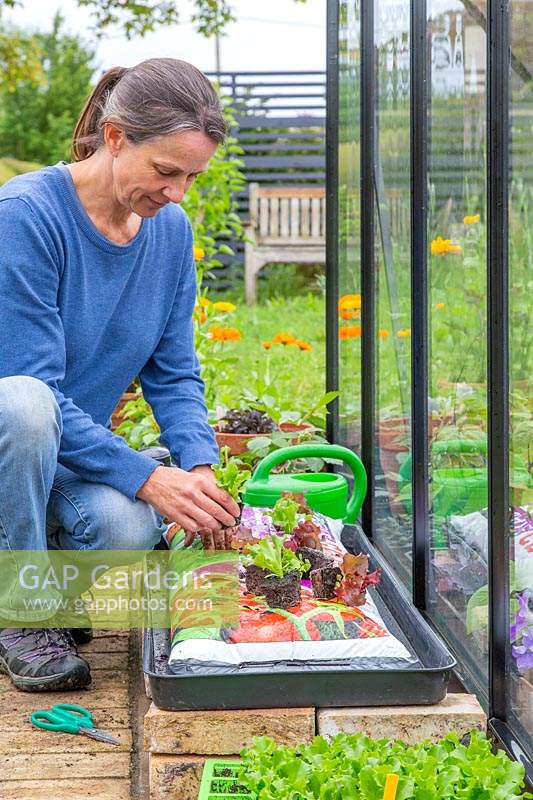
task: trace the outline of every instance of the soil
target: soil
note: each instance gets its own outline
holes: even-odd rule
[[[268,574],[268,572],[254,564],[247,566],[245,572],[245,582],[247,590],[250,593],[256,595],[262,594],[262,588],[263,582]]]
[[[320,550],[313,548],[305,547],[301,547],[296,550],[296,555],[302,559],[310,561],[310,567],[306,572],[302,574],[302,578],[308,578],[312,570],[327,567],[333,567],[334,561],[332,557],[327,556]]]
[[[267,604],[272,608],[280,608],[287,609],[295,606],[299,604],[301,599],[301,574],[297,569],[286,574],[281,578],[271,575],[263,580],[261,588],[261,594],[264,594]]]
[[[338,579],[342,578],[342,572],[340,568],[335,566],[327,566],[329,567],[320,568],[312,570],[310,574],[314,596],[320,599],[332,599],[335,595]]]

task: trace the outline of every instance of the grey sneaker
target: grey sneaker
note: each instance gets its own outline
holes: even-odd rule
[[[91,681],[90,667],[86,660],[79,656],[73,638],[67,630],[56,628],[2,628],[0,632],[0,672],[7,674],[18,689],[31,692],[80,689],[88,686]]]

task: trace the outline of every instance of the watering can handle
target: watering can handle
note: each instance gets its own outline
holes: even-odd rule
[[[334,458],[339,459],[347,463],[352,472],[354,480],[354,488],[346,509],[346,514],[343,521],[347,523],[355,523],[365,497],[367,489],[367,477],[365,469],[359,457],[349,449],[340,445],[308,443],[285,447],[275,451],[263,458],[256,468],[252,480],[268,479],[271,469],[288,460],[311,457]]]

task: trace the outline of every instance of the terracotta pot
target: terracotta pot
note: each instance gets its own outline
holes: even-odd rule
[[[124,407],[126,403],[137,398],[137,392],[124,392],[116,406],[113,412],[111,422],[111,430],[115,430],[123,421],[122,416],[122,412]]]
[[[247,442],[252,439],[268,434],[255,433],[249,434],[242,434],[230,433],[218,430],[216,424],[214,427],[216,440],[220,450],[221,448],[228,446],[230,455],[235,456],[240,455],[247,451]],[[303,423],[299,425],[288,422],[280,424],[279,429],[285,432],[298,432],[312,427],[309,423]],[[297,444],[297,438],[293,438],[290,443]]]

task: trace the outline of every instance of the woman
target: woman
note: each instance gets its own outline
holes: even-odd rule
[[[194,353],[192,316],[196,293],[191,227],[179,204],[197,175],[203,171],[227,132],[218,98],[207,78],[192,65],[173,59],[151,59],[128,69],[113,68],[102,76],[75,126],[72,164],[63,163],[12,179],[0,189],[0,291],[3,303],[0,336],[0,550],[83,549],[152,549],[162,536],[164,515],[189,531],[207,530],[216,536],[222,525],[232,525],[239,506],[216,486],[210,465],[218,461],[218,450],[207,417],[198,362]],[[83,687],[90,683],[89,665],[78,654],[71,634],[56,627],[19,628],[24,615],[9,607],[9,596],[0,599],[0,616],[12,624],[0,630],[0,666],[21,690],[36,691]],[[161,440],[169,449],[177,467],[169,469],[129,446],[109,430],[109,419],[118,398],[137,374],[161,428]]]

